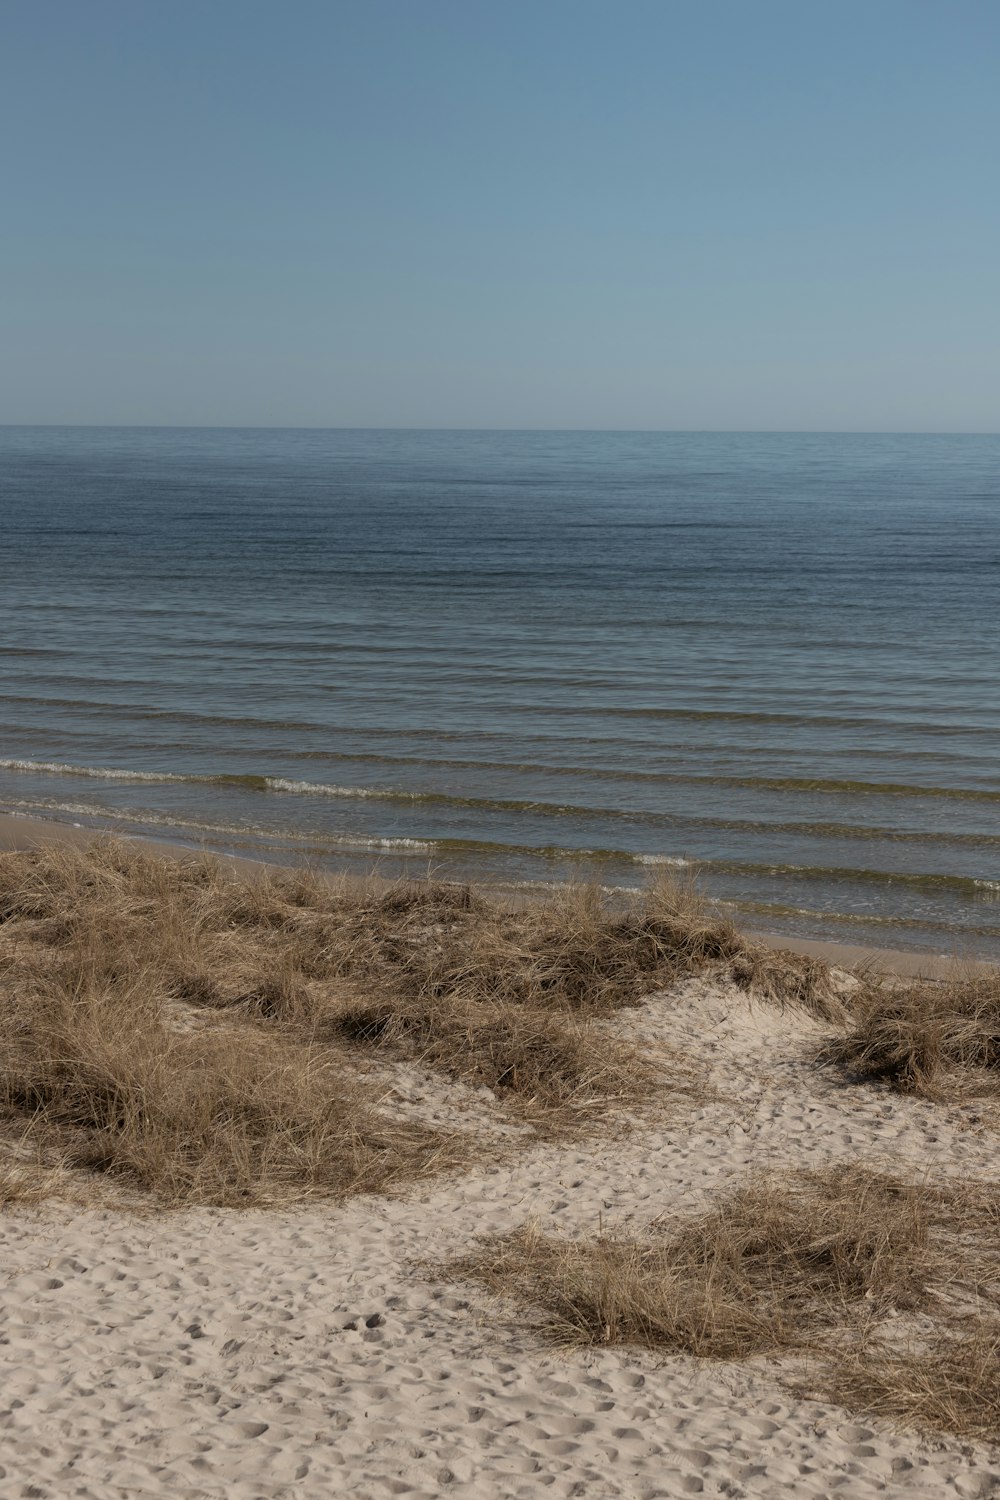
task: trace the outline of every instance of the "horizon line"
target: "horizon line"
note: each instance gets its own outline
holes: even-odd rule
[[[930,428],[684,427],[517,426],[346,424],[150,422],[0,422],[0,430],[26,428],[41,429],[171,431],[398,432],[421,433],[560,433],[662,435],[889,436],[1000,436],[1000,429]]]

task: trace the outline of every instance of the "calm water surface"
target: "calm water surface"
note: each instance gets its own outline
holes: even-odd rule
[[[579,877],[636,887],[659,865],[696,867],[705,886],[760,927],[863,942],[1000,956],[1000,437],[17,428],[0,428],[0,808],[256,853],[383,869],[542,884]]]

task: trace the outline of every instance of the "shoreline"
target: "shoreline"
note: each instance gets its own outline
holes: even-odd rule
[[[930,953],[922,950],[890,948],[844,943],[833,940],[800,938],[745,926],[748,936],[774,947],[821,959],[829,964],[852,970],[862,967],[907,978],[945,979],[957,973],[991,973],[997,966],[985,960]],[[54,843],[82,847],[107,833],[137,843],[162,857],[178,858],[191,853],[207,852],[235,869],[247,871],[268,866],[270,862],[185,844],[147,838],[131,834],[118,834],[114,828],[97,829],[64,823],[54,819],[36,818],[0,811],[0,852],[14,852]]]

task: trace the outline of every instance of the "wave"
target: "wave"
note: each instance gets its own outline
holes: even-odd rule
[[[782,903],[747,900],[721,900],[718,905],[750,915],[770,916],[777,919],[790,918],[805,919],[814,927],[821,927],[827,923],[879,928],[889,932],[894,929],[910,932],[928,931],[944,934],[953,950],[957,939],[967,937],[1000,938],[1000,927],[971,924],[958,926],[951,920],[936,920],[930,917],[902,917],[894,915],[856,914],[788,905]]]
[[[127,812],[97,804],[18,799],[12,805],[31,811],[56,813],[138,828],[156,828],[179,834],[219,835],[247,846],[254,843],[300,849],[317,856],[353,853],[390,853],[500,863],[513,859],[542,861],[571,869],[586,863],[646,868],[688,869],[714,883],[720,876],[752,881],[775,880],[794,885],[863,886],[943,895],[979,906],[1000,903],[1000,878],[958,875],[932,871],[895,871],[862,866],[802,865],[788,863],[694,858],[676,853],[636,851],[623,848],[588,847],[451,837],[425,838],[360,833],[296,832],[243,823],[232,823],[180,817],[149,809],[132,809]]]
[[[180,783],[225,786],[247,790],[347,799],[383,801],[529,813],[544,816],[620,819],[643,822],[675,822],[674,815],[645,809],[604,808],[531,799],[479,797],[388,787],[349,786],[252,773],[198,774],[82,766],[66,763],[0,758],[0,770],[34,774],[86,777],[118,782]],[[777,792],[799,791],[831,795],[880,796],[1000,803],[1000,789],[926,786],[919,784],[821,778],[675,774],[665,772],[662,779],[678,785],[734,787]]]
[[[95,767],[86,767],[58,762],[49,762],[20,759],[1,759],[0,769],[16,772],[55,775],[76,776],[107,780],[158,783],[209,779],[164,772],[153,772]]]
[[[1000,879],[954,875],[949,873],[891,871],[865,867],[819,866],[743,861],[692,861],[698,869],[716,873],[759,878],[766,877],[797,881],[830,883],[838,885],[856,883],[883,886],[900,886],[914,890],[947,892],[980,901],[1000,900]]]
[[[220,834],[248,845],[255,841],[264,841],[272,848],[285,845],[300,848],[311,854],[394,851],[406,854],[469,857],[531,857],[569,865],[581,861],[687,866],[695,862],[669,855],[635,855],[626,850],[603,848],[576,848],[559,845],[541,845],[449,837],[428,839],[357,834],[332,834],[275,829],[253,824],[210,821],[166,814],[147,808],[123,810],[98,803],[80,803],[41,798],[33,799],[10,799],[4,804],[26,813],[59,814],[93,819],[108,827],[161,828],[169,831]]]
[[[81,766],[67,763],[9,759],[0,759],[0,769],[31,774],[76,777],[121,783],[166,784],[170,783],[227,787],[262,792],[268,791],[276,779],[256,774],[230,774],[226,773],[204,774],[138,770],[122,768]],[[331,795],[338,789],[331,788]]]
[[[634,854],[630,856],[634,863],[641,865],[660,866],[689,867],[696,862],[682,857],[653,854]]]
[[[928,721],[909,715],[839,715],[823,713],[798,713],[769,710],[706,709],[684,706],[603,706],[596,709],[575,705],[535,704],[515,706],[530,714],[575,717],[617,718],[701,722],[721,721],[740,724],[770,724],[790,728],[852,728],[874,730],[914,731],[933,735],[980,734],[997,735],[997,726],[979,723],[961,724]]]
[[[57,813],[76,818],[88,818],[113,831],[126,826],[136,830],[151,828],[163,829],[167,834],[223,835],[228,844],[235,842],[246,848],[263,846],[270,851],[287,847],[312,855],[342,852],[394,852],[434,855],[445,841],[427,840],[408,837],[383,837],[365,834],[336,836],[269,828],[260,825],[211,821],[163,814],[151,809],[133,809],[125,811],[102,804],[63,802],[47,799],[11,799],[4,806],[16,808],[23,815],[34,813],[48,815]]]
[[[500,803],[501,807],[572,815],[610,818],[625,817],[635,822],[647,817],[680,830],[715,829],[740,835],[779,835],[847,841],[920,843],[987,849],[1000,848],[1000,834],[934,829],[906,829],[883,824],[717,817],[679,813],[634,813],[627,810],[552,803],[510,801]],[[0,761],[0,769],[126,781],[175,781],[230,786],[262,791],[279,790],[329,796],[412,800],[425,794],[383,788],[351,787],[292,778],[237,774],[199,775],[74,766],[68,763],[9,759]],[[427,767],[567,775],[604,780],[670,781],[670,773],[551,766],[543,763],[476,761],[380,755],[342,755],[307,751],[304,757],[351,761],[371,761]],[[484,807],[497,807],[497,799],[481,799]]]
[[[689,738],[621,741],[617,736],[518,736],[518,751],[526,744],[557,745],[564,755],[568,747],[585,753],[604,746],[620,756],[623,749],[653,751],[660,768],[564,759],[560,761],[523,759],[519,754],[494,759],[485,756],[391,753],[366,746],[345,750],[319,749],[272,745],[257,752],[312,763],[349,764],[517,775],[537,775],[585,781],[631,782],[654,785],[670,781],[677,772],[664,768],[671,763],[687,767],[695,756],[720,773],[734,774],[731,762],[738,760],[737,770],[749,760],[774,759],[777,753],[774,745],[700,741]],[[982,752],[875,746],[867,743],[861,751],[854,745],[824,746],[824,761],[858,760],[909,763],[931,762],[935,767],[976,772],[981,766],[995,771],[996,754]],[[495,747],[509,736],[476,732],[461,734],[423,731],[366,729],[357,732],[363,738],[379,738],[388,733],[398,740],[416,736],[446,743],[482,740]],[[6,720],[6,731],[29,738],[37,733],[37,725]],[[156,753],[163,749],[165,741],[139,741],[129,734],[130,748]],[[170,750],[199,753],[203,748],[198,742],[169,739]],[[267,727],[267,721],[218,719],[231,727]],[[783,757],[798,760],[808,752],[785,749]],[[217,722],[208,716],[177,714],[178,721],[190,718]],[[274,723],[270,728],[293,731],[294,725]]]
[[[578,861],[686,868],[698,866],[699,861],[676,855],[638,853],[620,848],[580,847],[548,844],[544,845],[443,837],[432,841],[435,851],[445,854],[470,855],[518,856],[541,859],[571,865]]]
[[[336,784],[314,783],[306,781],[279,777],[263,777],[264,789],[280,792],[365,800],[372,798],[383,800],[421,800],[421,794],[402,791],[395,791],[388,793],[377,788],[340,786]]]
[[[708,827],[740,834],[788,835],[845,841],[892,842],[941,845],[995,850],[1000,848],[1000,835],[936,829],[901,829],[879,824],[858,824],[799,821],[769,821],[704,818],[692,817],[689,821],[694,826]]]
[[[528,716],[603,719],[720,723],[737,725],[772,725],[787,729],[859,729],[955,738],[968,736],[996,738],[997,723],[956,723],[886,715],[838,715],[823,713],[713,709],[684,706],[662,707],[615,706],[599,708],[550,704],[493,706],[508,718],[520,712]],[[205,713],[196,710],[167,708],[148,703],[123,703],[36,694],[0,694],[0,702],[40,705],[44,707],[85,709],[89,713],[111,714],[119,718],[135,718],[307,733],[329,734],[331,725],[322,721]],[[415,736],[446,741],[474,737],[497,738],[496,733],[472,735],[428,726],[403,727],[361,726],[356,732],[374,737],[407,738]],[[559,736],[518,735],[519,739],[551,739]]]

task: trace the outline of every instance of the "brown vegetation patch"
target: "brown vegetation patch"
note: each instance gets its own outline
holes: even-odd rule
[[[754,952],[728,925],[712,919],[691,893],[661,886],[627,910],[611,910],[594,890],[570,890],[547,902],[512,911],[465,887],[430,882],[394,886],[261,870],[248,875],[204,856],[168,860],[110,839],[84,849],[56,848],[0,855],[0,1108],[73,1163],[90,1165],[171,1202],[241,1203],[382,1188],[437,1166],[471,1158],[469,1146],[413,1124],[394,1125],[374,1107],[361,1075],[379,1058],[409,1058],[463,1083],[485,1088],[542,1132],[575,1130],[607,1113],[694,1086],[695,1071],[678,1060],[669,1078],[608,1032],[602,1021],[685,972],[728,966]]]
[[[24,1206],[38,1205],[52,1196],[66,1192],[65,1174],[57,1167],[50,1167],[38,1161],[21,1161],[6,1157],[0,1163],[0,1212],[13,1205]]]
[[[939,983],[922,982],[891,986],[883,981],[868,985],[857,999],[851,1030],[824,1046],[822,1059],[840,1068],[851,1078],[882,1082],[897,1090],[935,1099],[972,1093],[987,1094],[1000,1090],[1000,971]]]
[[[177,1028],[156,975],[137,961],[125,973],[80,975],[73,965],[55,965],[52,973],[29,975],[22,966],[4,979],[0,1101],[10,1116],[27,1117],[31,1139],[63,1166],[88,1168],[171,1203],[259,1204],[318,1195],[385,1190],[396,1182],[459,1160],[459,1142],[420,1126],[391,1124],[364,1100],[358,1078],[343,1056],[286,1035],[271,1036],[251,1027]]]
[[[1000,1405],[996,1393],[1000,1338],[1000,1247],[997,1236],[1000,1184],[956,1188],[909,1184],[855,1165],[779,1179],[755,1178],[697,1219],[652,1225],[643,1237],[608,1235],[585,1241],[555,1239],[531,1223],[446,1268],[449,1276],[476,1279],[498,1294],[536,1308],[544,1331],[559,1342],[598,1345],[622,1343],[716,1359],[737,1360],[781,1356],[818,1361],[821,1392],[845,1403],[969,1434],[1000,1436]]]
[[[849,1407],[925,1429],[996,1443],[1000,1438],[1000,1329],[993,1318],[948,1331],[937,1330],[901,1349],[870,1348],[862,1353],[845,1352],[837,1365],[828,1371],[822,1394]]]
[[[568,887],[549,898],[512,910],[461,887],[402,885],[372,900],[361,900],[315,928],[315,950],[304,962],[324,973],[355,981],[375,981],[398,996],[427,1001],[446,996],[474,1002],[503,1003],[599,1016],[634,1004],[688,974],[707,974],[733,982],[762,998],[799,1006],[825,1018],[841,1020],[845,1014],[837,981],[828,966],[818,961],[751,942],[688,886],[663,879],[630,903],[612,902],[594,887]]]
[[[361,1075],[381,1060],[412,1060],[458,1082],[489,1090],[501,1106],[549,1136],[593,1126],[602,1116],[703,1087],[698,1068],[663,1051],[656,1068],[603,1024],[617,1011],[693,972],[734,980],[762,996],[831,1016],[843,1010],[826,966],[751,944],[687,887],[662,883],[640,898],[614,905],[593,888],[573,888],[514,910],[462,885],[322,879],[307,872],[243,871],[205,856],[166,859],[109,839],[85,848],[45,848],[0,856],[0,1107],[55,1151],[172,1202],[241,1203],[382,1188],[449,1162],[472,1159],[469,1146],[412,1123],[393,1125],[375,1106]]]
[[[839,1168],[828,1174],[807,1174],[785,1181],[754,1179],[703,1216],[675,1226],[654,1225],[644,1239],[605,1236],[593,1241],[557,1241],[530,1225],[453,1268],[505,1293],[514,1291],[546,1311],[550,1331],[563,1339],[597,1344],[627,1342],[728,1360],[798,1347],[853,1307],[870,1314],[890,1301],[913,1305],[922,1298],[928,1277],[928,1210],[920,1191],[867,1171],[856,1174]]]

